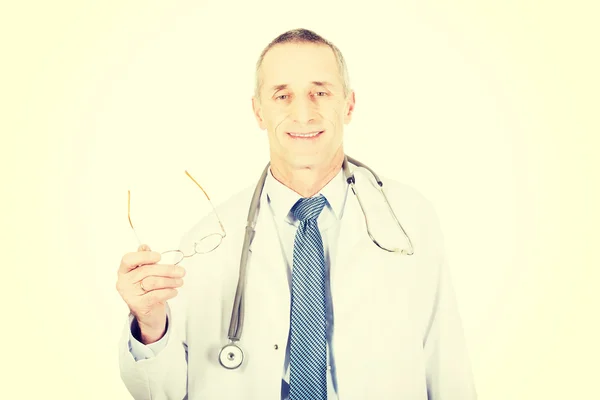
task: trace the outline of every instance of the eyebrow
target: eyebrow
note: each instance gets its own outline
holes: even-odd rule
[[[329,82],[325,81],[312,81],[311,84],[322,87],[329,87],[333,86],[333,84]],[[272,86],[272,92],[274,93],[280,90],[282,90],[288,88],[288,84],[278,84],[280,85],[276,85]]]

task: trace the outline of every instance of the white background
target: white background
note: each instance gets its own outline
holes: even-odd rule
[[[175,1],[170,3],[105,1],[93,5],[64,1],[16,6],[1,12],[3,41],[2,106],[3,171],[2,246],[6,258],[1,336],[4,347],[0,390],[6,398],[130,399],[120,380],[117,361],[117,342],[128,311],[114,288],[120,257],[138,246],[127,222],[127,189],[132,189],[132,214],[143,240],[160,250],[176,246],[183,231],[209,209],[183,171],[187,168],[218,204],[242,188],[255,183],[268,158],[267,135],[256,126],[251,107],[255,61],[268,42],[286,30],[304,26],[335,42],[346,58],[356,99],[354,119],[346,129],[346,151],[384,176],[410,184],[431,200],[440,216],[480,399],[594,398],[599,345],[597,281],[598,205],[597,119],[598,87],[597,30],[592,32],[592,10],[575,1],[567,7],[550,2],[370,2],[355,7],[342,2],[209,2]]]

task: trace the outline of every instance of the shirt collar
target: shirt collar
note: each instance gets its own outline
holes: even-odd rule
[[[265,191],[271,207],[276,218],[293,224],[294,219],[290,211],[294,204],[302,197],[291,189],[275,179],[270,168],[265,183]],[[346,193],[348,188],[343,171],[341,167],[335,177],[323,188],[315,196],[322,194],[327,200],[326,207],[332,212],[336,219],[341,219],[345,201]]]

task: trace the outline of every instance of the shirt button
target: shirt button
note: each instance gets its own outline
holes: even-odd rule
[[[331,369],[331,365],[328,365],[327,368],[328,371],[332,370]]]

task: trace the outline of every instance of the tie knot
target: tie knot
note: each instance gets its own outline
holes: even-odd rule
[[[324,207],[326,200],[323,195],[319,195],[319,196],[311,198],[302,198],[297,201],[291,210],[295,218],[301,221],[308,220],[316,220]]]

